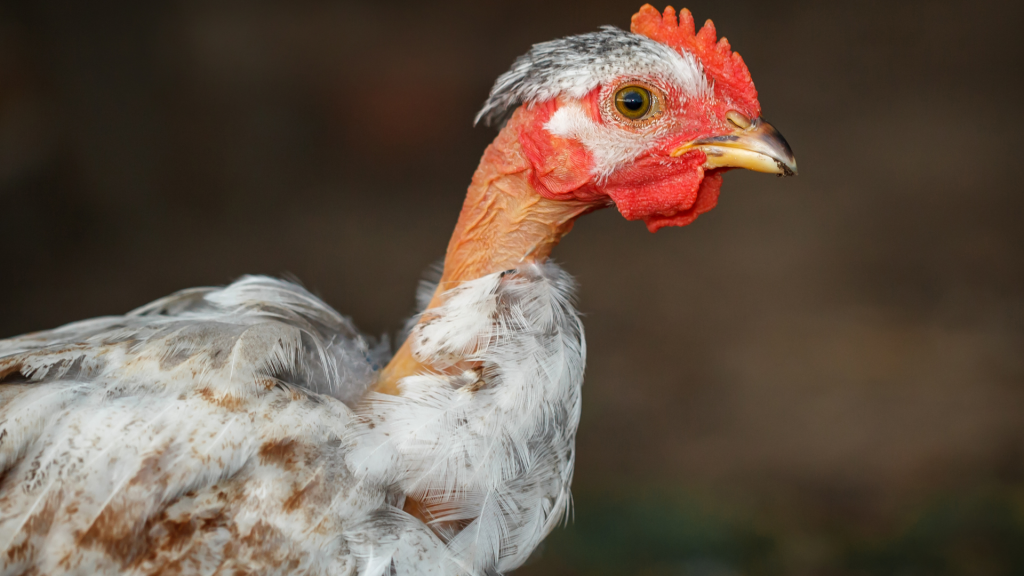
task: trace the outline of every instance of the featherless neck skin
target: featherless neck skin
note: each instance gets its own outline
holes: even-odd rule
[[[525,262],[541,262],[546,260],[561,238],[570,231],[577,217],[604,206],[605,202],[586,202],[574,200],[551,200],[539,194],[532,183],[533,168],[523,152],[518,139],[520,126],[527,116],[517,112],[487,149],[474,175],[454,231],[447,249],[443,274],[428,309],[440,305],[440,294],[464,282],[496,272],[515,268]],[[428,369],[414,359],[407,339],[384,370],[375,388],[377,392],[398,395],[398,380]]]

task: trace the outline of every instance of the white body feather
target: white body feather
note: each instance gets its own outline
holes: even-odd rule
[[[486,574],[518,567],[568,509],[585,349],[580,321],[571,304],[571,280],[553,265],[527,265],[517,271],[492,274],[459,286],[413,330],[414,353],[422,362],[447,371],[405,378],[400,397],[366,394],[383,359],[345,319],[303,289],[283,281],[251,276],[224,288],[183,291],[121,317],[100,318],[0,342],[0,575],[27,574]],[[444,539],[401,509],[407,495],[442,509],[441,522],[461,521],[465,529]]]

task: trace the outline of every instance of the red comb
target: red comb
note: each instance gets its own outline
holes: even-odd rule
[[[714,80],[716,96],[725,97],[734,103],[749,108],[745,112],[756,117],[761,113],[755,87],[747,67],[739,53],[733,52],[725,36],[718,41],[714,23],[709,19],[696,34],[693,15],[685,8],[680,11],[677,18],[675,10],[670,6],[662,13],[647,3],[631,19],[631,31],[679,50],[685,50],[693,54],[703,66],[709,78]]]

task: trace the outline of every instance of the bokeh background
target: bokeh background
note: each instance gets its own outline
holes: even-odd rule
[[[1020,2],[770,1],[689,0],[698,22],[710,17],[748,61],[766,116],[787,136],[799,159],[801,175],[793,180],[748,173],[729,173],[718,208],[688,227],[651,234],[610,210],[583,219],[555,255],[579,279],[590,352],[579,441],[574,522],[554,534],[522,574],[835,574],[1024,574],[1024,194],[1019,180],[1024,9]],[[395,333],[412,309],[420,273],[442,255],[471,174],[493,131],[470,123],[496,76],[533,43],[613,24],[625,28],[641,0],[416,2],[261,1],[99,2],[4,0],[0,4],[0,262],[0,336],[12,335],[97,315],[120,313],[182,287],[224,284],[244,273],[292,274],[372,334]]]

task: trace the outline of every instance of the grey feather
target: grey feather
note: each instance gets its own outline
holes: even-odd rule
[[[598,31],[536,44],[525,54],[516,59],[510,70],[497,79],[484,106],[477,115],[474,122],[499,128],[521,104],[527,105],[552,99],[563,94],[579,99],[595,88],[621,75],[660,75],[670,78],[684,90],[695,94],[703,91],[704,74],[692,55],[677,53],[671,48],[645,37],[610,26],[604,26]]]

